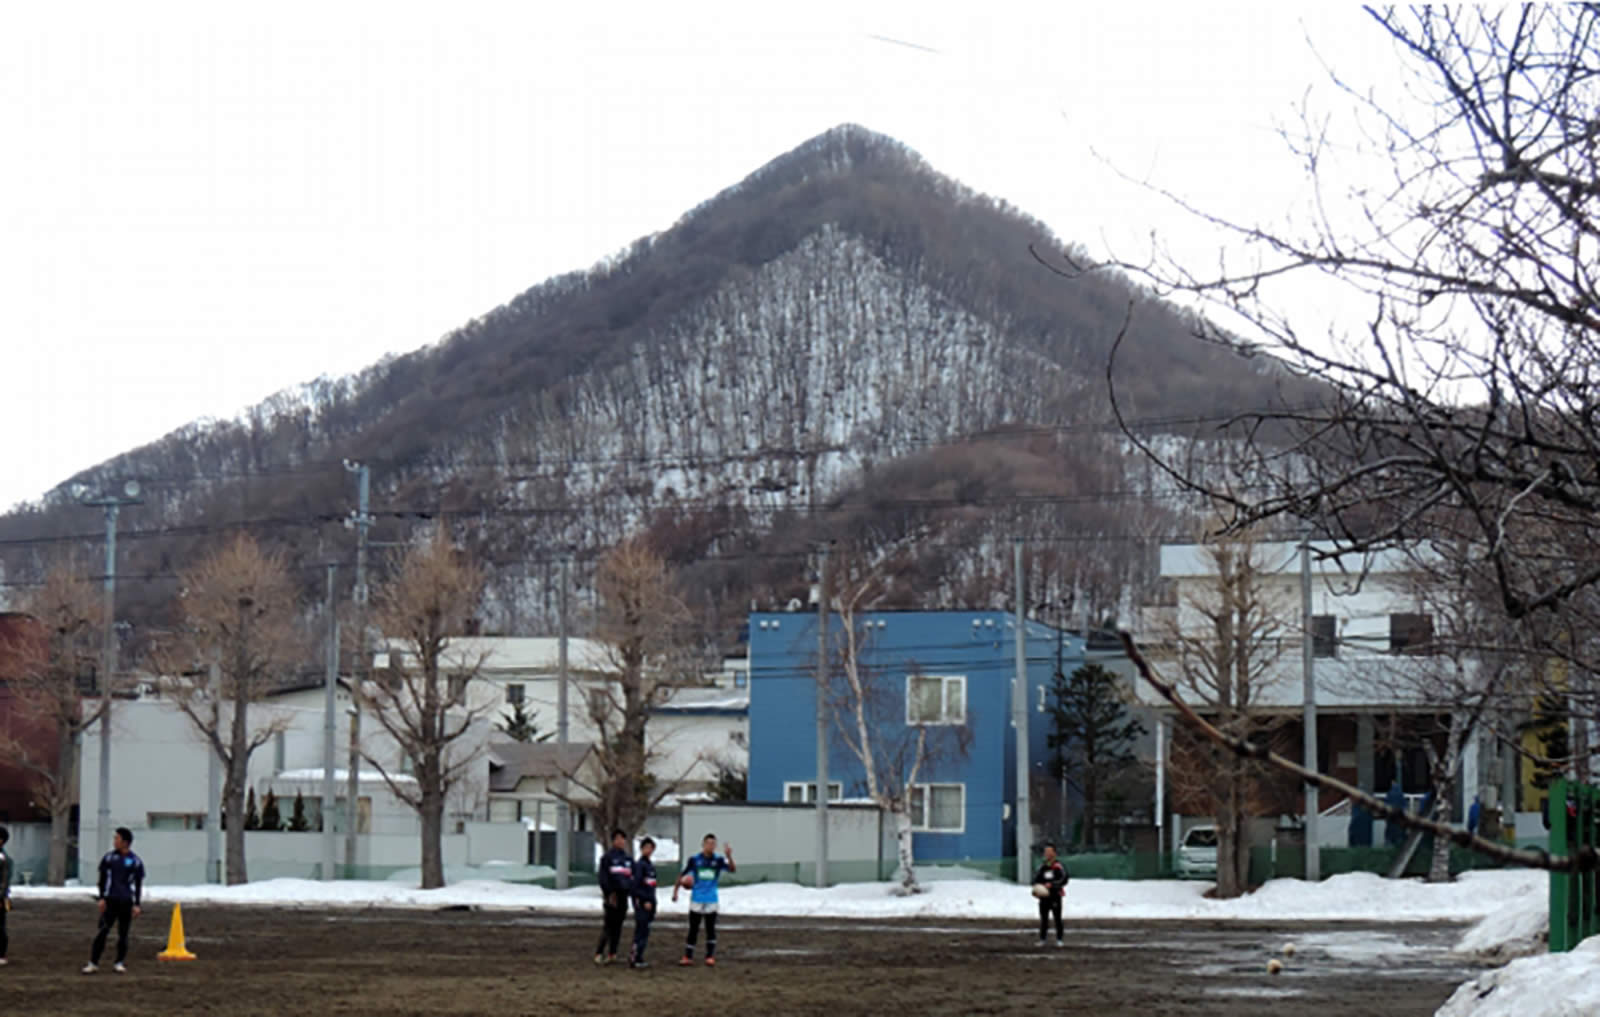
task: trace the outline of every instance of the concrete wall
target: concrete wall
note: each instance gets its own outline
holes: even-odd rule
[[[720,849],[731,843],[740,872],[732,879],[743,882],[768,880],[813,883],[815,871],[816,811],[814,807],[751,803],[685,804],[682,808],[679,839],[684,858],[699,851],[702,839],[708,832],[717,835]],[[886,842],[886,825],[879,810],[872,806],[840,805],[828,809],[830,882],[878,879],[883,864],[894,865],[893,841]]]

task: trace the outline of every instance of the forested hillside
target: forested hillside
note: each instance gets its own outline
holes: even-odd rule
[[[648,527],[686,572],[706,625],[719,628],[754,602],[781,603],[804,589],[807,543],[831,537],[869,546],[899,579],[895,598],[907,606],[990,603],[1006,596],[1007,534],[1029,534],[1035,589],[1044,600],[1078,588],[1103,612],[1114,610],[1145,575],[1150,541],[1184,524],[1176,505],[1110,426],[1105,370],[1110,346],[1133,306],[1118,384],[1123,410],[1152,431],[1194,438],[1229,411],[1314,398],[1317,392],[1264,358],[1245,360],[1193,338],[1184,315],[1099,272],[1066,278],[1039,264],[1066,251],[1038,222],[935,173],[903,145],[856,127],[842,127],[807,142],[602,265],[543,282],[430,346],[342,379],[321,378],[226,421],[201,421],[72,479],[94,483],[138,477],[149,497],[124,516],[129,611],[157,618],[176,570],[220,531],[246,525],[291,552],[310,586],[324,561],[348,559],[354,538],[341,522],[355,505],[345,458],[372,468],[375,538],[395,542],[420,521],[443,516],[495,570],[489,629],[537,633],[550,628],[555,557],[573,551],[580,583],[592,553],[629,532]],[[66,485],[40,503],[0,519],[0,560],[10,583],[24,582],[98,520],[71,500]]]

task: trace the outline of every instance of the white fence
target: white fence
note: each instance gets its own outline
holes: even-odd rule
[[[744,882],[768,880],[809,884],[815,882],[816,806],[750,803],[684,803],[680,821],[680,848],[685,858],[699,850],[703,836],[714,833],[722,844],[733,844],[739,870],[734,880]],[[892,873],[896,857],[892,833],[875,804],[830,804],[828,811],[829,883],[884,879],[885,866]]]

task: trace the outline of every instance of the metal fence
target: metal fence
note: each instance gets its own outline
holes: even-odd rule
[[[1550,880],[1550,908],[1549,947],[1551,952],[1569,951],[1585,938],[1600,932],[1600,874],[1591,869],[1583,872],[1552,872]],[[1549,798],[1550,854],[1570,857],[1583,848],[1600,848],[1600,787],[1561,780],[1554,781]]]

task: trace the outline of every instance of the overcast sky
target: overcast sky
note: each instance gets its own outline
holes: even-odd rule
[[[1305,190],[1276,131],[1308,91],[1329,92],[1319,56],[1358,83],[1394,73],[1395,54],[1358,8],[1277,4],[732,4],[482,4],[460,0],[417,14],[395,4],[30,6],[10,8],[0,44],[0,279],[4,390],[0,390],[0,506],[35,497],[74,472],[199,417],[228,416],[277,390],[423,345],[553,273],[583,267],[651,231],[813,134],[852,121],[907,142],[942,172],[1010,201],[1093,252],[1137,250],[1153,231],[1184,250],[1210,257],[1221,241],[1116,172],[1175,188],[1202,205],[1246,218],[1272,218]]]

